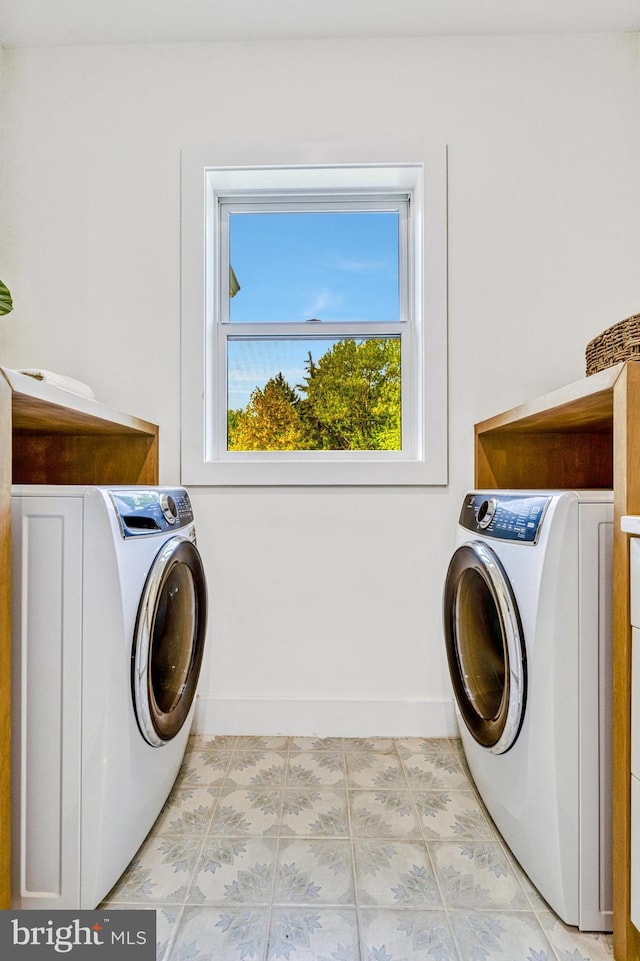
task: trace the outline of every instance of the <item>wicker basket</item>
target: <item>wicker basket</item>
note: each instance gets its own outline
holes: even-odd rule
[[[636,314],[611,326],[589,342],[586,348],[586,372],[587,376],[626,360],[640,359],[640,314]]]

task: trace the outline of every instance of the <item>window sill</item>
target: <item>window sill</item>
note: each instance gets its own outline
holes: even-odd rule
[[[277,460],[269,461],[266,452],[259,452],[255,458],[244,458],[235,462],[206,462],[183,464],[182,481],[186,486],[405,486],[447,485],[446,465],[437,465],[432,461],[389,461],[365,456],[353,462],[294,460],[283,462],[281,453]]]

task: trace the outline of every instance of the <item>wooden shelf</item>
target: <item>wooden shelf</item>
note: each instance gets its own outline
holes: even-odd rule
[[[621,530],[621,516],[640,514],[640,361],[631,361],[616,366],[475,425],[475,484],[477,488],[586,489],[614,489],[613,739],[613,849],[614,949],[615,961],[640,961],[640,933],[630,921],[630,767],[631,729],[631,638],[629,592],[629,535]]]
[[[614,387],[625,366],[621,364],[477,424],[475,428],[476,483],[481,487],[512,488],[531,487],[581,489],[613,489],[613,427]]]
[[[48,484],[139,484],[152,486],[158,484],[158,429],[156,425],[105,407],[99,403],[6,368],[0,368],[0,568],[3,573],[0,583],[0,909],[8,909],[11,903],[11,878],[10,863],[11,841],[11,783],[10,760],[11,728],[11,483]]]
[[[120,484],[157,484],[158,430],[155,425],[115,410],[104,407],[99,403],[10,370],[0,369],[11,395],[12,451],[12,483],[63,484],[83,483]]]
[[[63,433],[93,434],[111,433],[157,435],[157,426],[132,416],[106,407],[96,401],[51,385],[36,378],[5,368],[0,368],[2,374],[11,388],[13,424],[14,429]]]
[[[550,430],[558,430],[570,433],[610,428],[613,412],[613,388],[625,365],[619,364],[611,368],[563,387],[535,400],[525,403],[476,425],[476,432],[481,434],[497,432],[546,432]]]

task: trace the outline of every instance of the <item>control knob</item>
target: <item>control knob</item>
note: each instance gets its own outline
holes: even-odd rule
[[[174,500],[172,496],[165,493],[160,493],[160,504],[163,515],[169,524],[174,524],[178,518],[178,511]]]
[[[490,498],[482,501],[477,511],[476,519],[477,517],[478,526],[482,529],[486,529],[490,524],[495,514],[497,507],[497,500],[494,498]]]

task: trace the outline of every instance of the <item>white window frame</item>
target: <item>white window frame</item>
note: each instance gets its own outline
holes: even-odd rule
[[[193,148],[182,152],[182,483],[190,486],[229,485],[442,485],[447,483],[446,150],[423,151],[420,162],[389,162],[378,147],[359,148],[356,161],[354,152],[333,148],[331,160],[308,164],[301,161],[309,149],[284,145],[269,152],[260,147],[221,151],[210,148]],[[354,324],[323,322],[311,331],[308,324],[282,323],[283,335],[325,338],[339,336],[383,336],[401,335],[403,449],[399,451],[228,451],[226,441],[227,417],[227,338],[235,336],[268,336],[274,332],[274,324],[228,323],[228,243],[225,234],[225,211],[237,205],[268,199],[279,204],[284,197],[302,205],[362,200],[384,202],[407,195],[410,208],[406,238],[400,237],[401,263],[407,271],[406,283],[401,282],[401,321]]]
[[[216,255],[214,240],[212,296],[215,300],[206,313],[214,317],[212,327],[214,342],[212,353],[216,367],[215,387],[209,412],[214,421],[205,431],[209,461],[229,462],[262,460],[264,455],[272,461],[281,460],[286,463],[308,461],[320,463],[328,459],[343,462],[356,458],[378,461],[413,459],[414,452],[411,446],[417,434],[413,427],[413,413],[417,406],[415,401],[416,379],[410,363],[401,362],[401,414],[403,449],[399,451],[346,451],[309,450],[268,452],[258,451],[228,451],[226,447],[228,394],[228,340],[245,338],[325,340],[336,338],[399,337],[401,345],[401,358],[413,356],[414,325],[410,322],[413,313],[409,272],[410,255],[408,231],[410,198],[405,190],[390,195],[378,193],[342,194],[336,185],[329,201],[314,193],[268,193],[268,200],[253,199],[254,176],[253,172],[248,179],[251,196],[228,196],[222,188],[223,176],[215,175],[215,186],[210,199],[210,214],[214,236],[221,242]],[[394,321],[322,321],[310,327],[308,322],[231,322],[227,278],[229,274],[229,215],[242,211],[284,211],[354,211],[358,209],[396,211],[399,215],[399,315]],[[325,182],[333,179],[334,171],[321,173]],[[309,171],[309,180],[317,178],[317,171]]]

